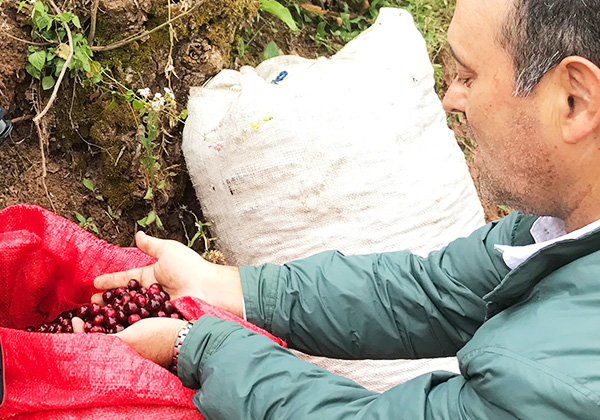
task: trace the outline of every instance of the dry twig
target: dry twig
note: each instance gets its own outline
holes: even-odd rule
[[[30,114],[28,115],[24,115],[20,117],[12,118],[11,121],[14,125],[15,124],[25,121],[32,120],[34,116],[35,115]]]
[[[43,110],[36,115],[33,119],[37,130],[39,140],[42,159],[42,182],[47,196],[55,212],[56,210],[52,201],[46,185],[45,180],[47,174],[44,147],[48,141],[48,135],[45,129],[42,129],[40,122],[50,109],[57,96],[57,93],[72,58],[74,49],[72,35],[68,25],[65,21],[63,24],[67,33],[69,44],[69,54],[58,77],[51,96]],[[49,2],[57,14],[62,14],[61,10],[56,5],[53,0],[49,0]]]
[[[40,46],[46,46],[54,44],[50,42],[46,43],[39,43],[22,39],[5,32],[4,35],[5,36],[14,40],[31,45]]]
[[[90,30],[88,38],[88,43],[91,47],[93,44],[96,29],[97,13],[99,5],[99,0],[94,0],[92,5],[90,23]]]

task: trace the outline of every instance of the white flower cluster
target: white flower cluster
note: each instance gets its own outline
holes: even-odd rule
[[[167,105],[173,107],[176,105],[176,101],[174,93],[168,87],[164,87],[165,96]]]
[[[150,101],[150,105],[153,110],[158,112],[158,111],[162,110],[165,104],[170,107],[176,107],[176,101],[175,96],[171,89],[165,86],[164,90],[165,94],[164,96],[160,93],[155,93],[153,98]],[[150,88],[144,88],[138,90],[139,95],[143,98],[149,100],[152,94]]]
[[[149,88],[145,88],[143,89],[139,89],[138,92],[140,95],[142,97],[146,99],[147,98],[151,95],[151,92]]]
[[[161,93],[156,93],[151,103],[152,109],[158,112],[162,109],[165,104],[165,100]]]

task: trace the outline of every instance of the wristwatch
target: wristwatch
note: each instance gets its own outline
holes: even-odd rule
[[[189,321],[180,331],[175,341],[175,346],[174,344],[172,363],[170,368],[171,372],[177,375],[178,360],[180,351],[183,343],[189,332],[194,324],[195,321]]]

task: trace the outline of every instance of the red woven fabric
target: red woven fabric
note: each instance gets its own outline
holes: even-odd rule
[[[0,337],[4,348],[6,385],[6,403],[0,411],[0,419],[8,418],[46,420],[73,419],[203,419],[190,400],[195,391],[183,387],[179,379],[164,368],[140,356],[130,347],[114,336],[99,334],[64,334],[28,333],[20,329],[52,320],[60,313],[90,302],[91,295],[98,291],[93,287],[93,279],[101,274],[152,264],[155,260],[134,248],[120,248],[97,238],[74,223],[40,207],[28,205],[16,205],[0,211]],[[270,338],[281,345],[285,343],[266,332],[232,314],[193,298],[181,298],[172,302],[187,319],[196,319],[206,313],[235,321]]]

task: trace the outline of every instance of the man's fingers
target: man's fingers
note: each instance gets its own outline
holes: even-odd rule
[[[113,289],[119,287],[126,287],[129,280],[134,279],[141,281],[144,276],[148,277],[148,270],[152,271],[151,265],[146,267],[141,267],[119,272],[103,274],[103,275],[97,277],[94,281],[94,285],[97,289],[104,290]]]
[[[104,301],[102,295],[102,293],[97,293],[91,296],[90,302],[93,303],[100,304],[98,305],[104,306]]]
[[[84,333],[84,322],[81,318],[75,317],[71,319],[72,323],[73,331],[75,333]]]
[[[141,231],[138,231],[135,236],[136,245],[140,250],[149,255],[157,259],[159,259],[165,246],[166,240],[161,239],[150,236]]]

